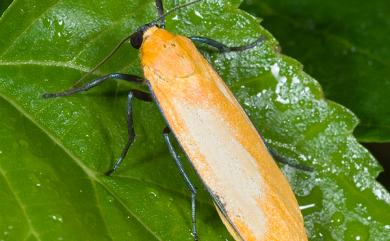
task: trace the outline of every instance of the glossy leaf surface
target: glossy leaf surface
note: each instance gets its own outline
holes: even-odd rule
[[[87,93],[67,98],[46,100],[40,98],[44,92],[62,90],[70,87],[76,80],[104,57],[118,41],[142,24],[156,18],[153,1],[103,1],[95,2],[50,0],[46,1],[16,0],[0,21],[0,174],[1,214],[0,221],[0,240],[191,240],[190,196],[165,146],[161,134],[165,124],[155,104],[135,101],[134,111],[136,140],[123,164],[113,178],[102,174],[110,169],[126,141],[126,100],[128,84],[112,81]],[[170,16],[167,25],[169,30],[186,36],[199,35],[217,39],[228,45],[241,45],[252,41],[262,35],[268,39],[265,43],[247,52],[218,54],[202,46],[201,50],[231,87],[264,137],[275,150],[289,158],[316,169],[310,174],[288,167],[282,167],[294,187],[305,216],[306,226],[312,240],[381,240],[388,240],[389,216],[382,215],[389,212],[389,195],[374,179],[381,169],[372,157],[351,134],[357,122],[352,113],[339,105],[324,100],[318,83],[302,71],[300,64],[292,59],[278,54],[276,40],[258,24],[255,18],[237,9],[239,2],[206,1]],[[198,209],[199,234],[203,240],[232,240],[219,219],[207,193],[188,167],[199,190]],[[142,75],[137,51],[126,46],[105,65],[95,73],[94,77],[113,72],[122,72]],[[166,9],[172,8],[177,2],[166,2]]]

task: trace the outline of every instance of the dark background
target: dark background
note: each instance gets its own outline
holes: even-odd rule
[[[240,8],[262,19],[261,25],[265,28],[279,41],[283,54],[293,57],[303,64],[305,71],[321,83],[325,97],[351,109],[364,124],[370,123],[371,119],[367,119],[367,113],[363,113],[359,116],[360,109],[354,110],[359,96],[352,89],[339,92],[348,87],[353,79],[365,82],[372,81],[374,86],[377,81],[372,75],[372,79],[366,79],[371,76],[342,76],[340,69],[347,68],[348,64],[352,66],[355,56],[351,55],[344,58],[339,53],[343,51],[343,47],[338,48],[330,42],[324,41],[324,36],[318,35],[315,31],[325,30],[335,34],[350,36],[346,33],[356,31],[356,24],[361,24],[365,21],[371,21],[379,23],[383,20],[379,15],[388,13],[387,9],[382,9],[373,3],[369,9],[359,6],[345,8],[341,7],[347,0],[340,1],[336,8],[338,12],[326,12],[333,3],[326,4],[319,1],[312,2],[303,0],[283,0],[276,2],[269,0],[244,0]],[[367,138],[359,132],[360,124],[355,130],[355,136],[367,143],[362,143],[374,156],[380,163],[385,170],[376,179],[390,191],[390,143],[374,143],[383,141],[378,137],[387,135],[382,133],[380,128],[372,128],[373,138]],[[390,108],[385,102],[390,95],[381,93],[386,90],[385,86],[380,93],[374,88],[368,88],[363,91],[374,92],[380,96],[381,103],[378,103],[379,109],[369,108],[368,117],[387,118],[388,111],[381,111],[380,115],[376,111]],[[351,11],[361,18],[359,20],[349,20]],[[325,50],[309,54],[313,46]],[[336,14],[339,21],[331,18]],[[388,81],[389,76],[385,76],[384,81]],[[378,43],[386,45],[388,41]],[[316,61],[319,55],[322,61]],[[354,72],[350,70],[345,72],[350,74]],[[334,25],[343,26],[338,29]],[[335,84],[337,88],[329,88]],[[294,24],[291,23],[290,19],[294,19]],[[346,96],[339,96],[344,92]],[[360,39],[364,42],[368,39]],[[364,15],[360,12],[365,10]],[[383,36],[376,36],[382,39]],[[371,97],[375,95],[366,95]]]
[[[370,150],[370,151],[376,158],[381,164],[385,170],[378,176],[377,180],[385,186],[388,191],[390,190],[390,161],[389,163],[390,157],[390,143],[365,143],[367,144],[363,144],[366,148]]]

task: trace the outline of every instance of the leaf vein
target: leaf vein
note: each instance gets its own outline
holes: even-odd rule
[[[97,191],[95,183],[92,179],[91,182],[91,183],[94,193],[93,191],[94,195],[95,199],[96,197],[96,202],[97,206],[96,204],[99,213],[102,218],[102,220],[105,226],[105,228],[108,234],[109,234],[110,240],[113,240],[112,235],[112,234],[108,228],[108,226],[102,212],[99,200],[97,193]]]
[[[81,168],[92,181],[95,181],[104,187],[110,194],[114,196],[125,210],[131,215],[148,231],[154,236],[155,236],[157,240],[161,241],[163,240],[159,237],[144,223],[126,206],[118,196],[114,193],[103,183],[96,177],[97,173],[91,169],[81,162],[81,160],[74,155],[59,141],[49,132],[34,119],[24,110],[16,103],[4,95],[0,91],[0,97],[2,98],[16,108],[19,112],[23,114],[23,116],[32,122],[36,126],[40,129],[57,145]]]
[[[103,36],[103,34],[113,29],[118,25],[131,17],[135,15],[133,14],[131,15],[126,15],[122,18],[118,19],[118,21],[115,21],[111,22],[110,27],[105,29],[104,30],[99,32],[97,35],[92,38],[90,38],[88,42],[84,44],[86,45],[84,46],[90,46],[98,40],[96,39],[98,39]],[[79,53],[75,55],[75,57],[69,62],[73,62],[84,52],[86,48],[82,48],[79,52]],[[150,2],[145,1],[139,8],[140,11],[144,10],[147,5]]]
[[[168,192],[174,193],[175,194],[180,195],[189,199],[190,201],[191,196],[188,194],[190,194],[189,190],[188,193],[184,193],[171,188],[167,187],[155,182],[144,180],[131,176],[116,176],[114,177],[125,179],[129,179],[134,181],[138,181],[138,182],[156,186],[157,187]],[[197,202],[200,203],[207,205],[211,207],[215,207],[210,203],[199,199],[197,199]],[[183,184],[184,186],[184,181]]]
[[[13,41],[10,41],[12,44],[8,46],[0,56],[1,59],[5,54],[9,52],[9,50],[13,48],[18,42],[18,41],[22,36],[25,33],[32,27],[41,16],[45,14],[54,7],[61,2],[63,1],[61,0],[56,1],[58,2],[53,2],[53,4],[49,6],[47,6],[47,8],[32,20],[30,24],[27,26],[26,27]]]
[[[96,182],[100,184],[105,190],[113,196],[124,209],[125,211],[134,217],[137,221],[159,241],[164,241],[154,232],[145,224],[140,220],[138,216],[133,213],[125,204],[120,197],[115,194],[117,193],[112,192],[104,183],[97,179],[96,178]]]
[[[23,214],[24,215],[29,227],[29,234],[27,234],[27,237],[31,236],[29,235],[31,234],[35,236],[38,240],[42,240],[39,237],[39,233],[37,232],[32,223],[32,222],[27,213],[26,208],[22,201],[16,193],[13,188],[13,187],[7,177],[5,172],[1,166],[0,169],[0,173],[3,177],[4,180],[15,199]]]

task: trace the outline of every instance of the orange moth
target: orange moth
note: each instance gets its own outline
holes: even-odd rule
[[[110,78],[124,79],[129,81],[146,83],[151,93],[142,93],[137,90],[130,91],[128,111],[129,133],[129,141],[114,168],[109,174],[113,173],[122,161],[135,136],[132,131],[131,100],[134,97],[146,100],[153,99],[157,104],[168,125],[164,136],[185,180],[192,193],[193,221],[193,238],[197,240],[195,212],[195,190],[181,166],[180,162],[169,140],[168,134],[171,130],[212,197],[222,220],[236,241],[300,241],[307,240],[302,218],[297,201],[287,180],[274,161],[261,137],[236,99],[224,82],[197,49],[193,42],[187,37],[172,34],[164,29],[165,25],[164,17],[171,12],[164,14],[161,0],[155,0],[161,18],[139,28],[135,33],[123,40],[121,44],[130,39],[133,46],[140,49],[140,56],[145,79],[125,74],[111,74],[95,80],[81,87],[62,92],[44,94],[45,98],[64,96],[87,90]],[[211,45],[222,51],[244,50],[254,46],[229,48],[215,41],[205,38],[195,37],[191,39]],[[173,10],[189,5],[185,4]]]
[[[294,195],[285,176],[281,172],[269,153],[255,128],[229,89],[207,61],[198,51],[190,39],[182,36],[176,36],[160,28],[153,27],[144,32],[141,50],[141,57],[144,74],[163,115],[172,131],[197,172],[213,197],[225,223],[236,240],[254,241],[261,240],[276,240],[281,241],[306,240],[306,236],[303,226],[302,217]]]

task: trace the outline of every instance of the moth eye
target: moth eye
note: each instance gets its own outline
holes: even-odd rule
[[[141,47],[143,40],[143,33],[145,32],[141,31],[136,31],[138,32],[133,33],[130,38],[130,41],[133,48],[138,49]]]

